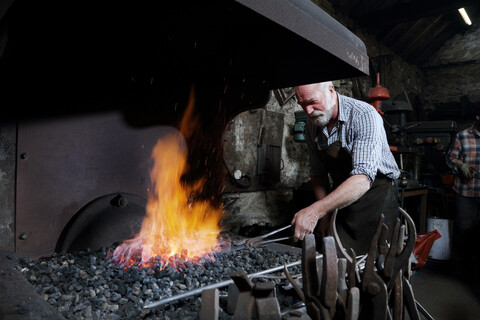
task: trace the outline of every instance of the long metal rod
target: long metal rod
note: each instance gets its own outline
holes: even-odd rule
[[[415,300],[415,304],[416,302],[417,307],[422,314],[429,320],[435,320],[428,312],[419,302]]]
[[[169,303],[178,300],[194,296],[199,295],[205,290],[213,289],[218,288],[224,287],[234,282],[230,279],[228,280],[206,286],[190,291],[174,296],[148,304],[143,306],[143,309],[148,309],[158,307]],[[261,271],[253,274],[247,275],[247,277],[254,277],[260,275],[266,274],[279,271],[284,269],[284,267],[290,267],[295,266],[301,264],[301,260],[296,261],[285,265],[279,266]],[[315,257],[318,259],[324,255],[319,254]]]

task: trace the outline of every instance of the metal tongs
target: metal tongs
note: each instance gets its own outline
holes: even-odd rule
[[[259,236],[251,238],[247,238],[235,240],[231,243],[236,246],[244,245],[247,247],[255,247],[269,243],[281,241],[286,240],[291,238],[291,236],[287,237],[283,237],[274,239],[264,240],[266,238],[292,227],[294,225],[288,225],[281,228],[272,231],[266,234]]]

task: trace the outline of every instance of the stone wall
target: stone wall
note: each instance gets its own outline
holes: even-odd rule
[[[428,60],[423,69],[425,74],[425,80],[423,92],[427,104],[426,109],[432,116],[440,119],[449,118],[458,122],[460,128],[468,126],[472,121],[472,107],[476,104],[480,104],[480,27],[477,26],[460,35],[458,35],[449,40]]]
[[[228,126],[224,138],[225,145],[224,157],[229,171],[238,170],[249,177],[253,181],[249,187],[243,188],[232,186],[228,186],[224,195],[226,216],[224,223],[237,232],[243,227],[253,226],[272,227],[278,227],[290,223],[297,207],[294,201],[294,194],[295,190],[310,182],[307,147],[305,143],[295,141],[292,133],[295,122],[295,111],[301,110],[294,97],[281,106],[273,94],[264,109],[269,113],[265,121],[274,126],[277,121],[282,127],[276,129],[276,134],[281,134],[281,149],[280,180],[272,185],[261,184],[258,168],[258,144],[261,122],[261,115],[262,109],[244,112],[235,117]],[[286,88],[284,92],[287,97],[293,93],[293,88]],[[266,125],[266,130],[272,128]]]

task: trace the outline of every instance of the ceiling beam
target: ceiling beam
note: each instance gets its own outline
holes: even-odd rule
[[[441,19],[441,16],[437,16],[433,22],[431,22],[427,19],[421,19],[416,22],[410,29],[397,39],[391,47],[394,51],[402,55],[406,52],[411,48],[418,45],[418,42],[425,42],[426,39],[431,39],[432,30],[438,27],[438,23]]]
[[[408,48],[408,50],[402,52],[403,57],[406,61],[419,66],[423,65],[444,43],[446,41],[455,33],[447,28],[451,23],[445,19],[442,23],[437,26],[435,32],[432,34],[430,34],[431,40],[430,42],[423,42],[417,43]]]
[[[468,66],[473,65],[479,65],[480,61],[478,60],[469,60],[467,61],[462,61],[454,63],[426,66],[421,67],[422,71],[427,71],[443,69],[452,68],[456,68]]]
[[[353,17],[361,26],[369,28],[372,27],[382,27],[419,19],[442,14],[455,10],[462,7],[466,7],[479,4],[479,0],[459,0],[455,1],[449,0],[427,0],[423,1],[411,1],[397,4],[381,10],[360,16]]]

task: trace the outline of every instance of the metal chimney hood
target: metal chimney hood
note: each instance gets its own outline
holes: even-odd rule
[[[96,99],[109,95],[128,97],[146,93],[164,97],[172,103],[178,103],[193,84],[201,86],[208,82],[210,95],[223,96],[225,87],[242,87],[241,91],[249,91],[251,97],[258,96],[261,91],[320,81],[340,79],[368,74],[368,58],[364,42],[309,0],[225,0],[141,1],[119,2],[87,1],[56,1],[14,0],[5,2],[0,27],[2,38],[0,54],[0,82],[2,105],[13,107],[12,116],[33,116],[68,111],[63,107],[53,107],[59,104],[64,106],[66,101]],[[22,108],[32,103],[43,107],[27,112]],[[102,107],[97,105],[86,111],[91,111]]]

